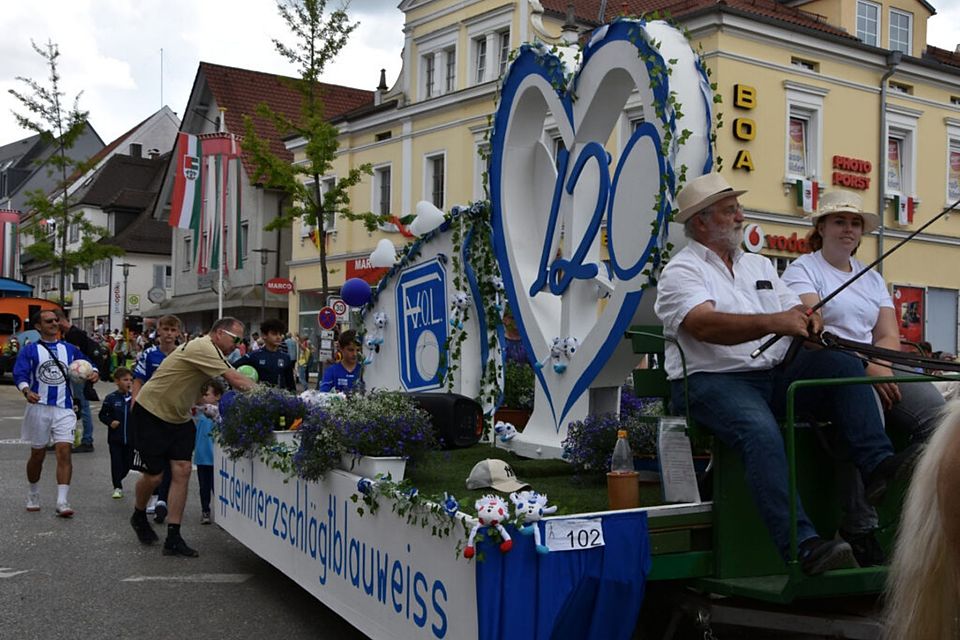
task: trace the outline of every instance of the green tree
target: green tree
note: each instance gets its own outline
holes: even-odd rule
[[[49,71],[48,83],[44,85],[29,78],[17,76],[17,80],[29,88],[29,93],[9,90],[26,111],[26,115],[12,112],[19,125],[40,135],[42,141],[56,149],[45,162],[51,175],[58,175],[59,179],[55,189],[49,193],[39,189],[30,193],[27,203],[32,216],[26,231],[35,239],[25,250],[39,262],[59,266],[59,304],[64,305],[66,298],[65,285],[66,273],[83,266],[89,266],[102,259],[125,253],[119,247],[99,244],[98,240],[109,234],[108,229],[94,225],[84,218],[81,211],[71,213],[68,192],[71,174],[84,172],[90,167],[86,162],[72,158],[69,153],[85,130],[89,113],[79,109],[79,93],[74,99],[73,106],[69,109],[63,104],[64,93],[61,89],[61,77],[58,69],[59,47],[50,40],[42,47],[31,41],[34,51],[44,59]],[[72,225],[78,225],[81,239],[80,248],[67,250],[68,229]]]
[[[245,135],[242,147],[253,161],[257,180],[266,188],[280,190],[290,198],[290,204],[285,211],[265,227],[269,230],[289,227],[297,218],[307,225],[316,226],[319,238],[322,296],[325,300],[328,293],[328,274],[326,248],[327,225],[321,222],[337,216],[350,220],[361,220],[370,231],[387,219],[368,212],[354,214],[350,208],[349,189],[359,183],[365,175],[372,175],[371,165],[363,164],[351,169],[336,181],[325,194],[321,189],[321,178],[329,173],[339,145],[337,128],[326,119],[323,98],[324,90],[320,78],[327,64],[331,62],[346,44],[350,35],[360,23],[350,23],[346,5],[325,15],[327,0],[278,0],[277,8],[295,39],[290,46],[274,38],[273,43],[278,53],[296,66],[300,78],[291,84],[301,97],[300,119],[296,122],[260,103],[256,113],[272,123],[282,138],[297,136],[306,141],[303,162],[294,165],[270,152],[269,142],[256,135],[251,117],[245,117]]]

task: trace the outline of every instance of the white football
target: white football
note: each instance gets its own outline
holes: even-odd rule
[[[90,377],[93,372],[93,367],[90,362],[83,360],[74,360],[69,366],[69,374],[72,379],[77,382],[86,381]]]

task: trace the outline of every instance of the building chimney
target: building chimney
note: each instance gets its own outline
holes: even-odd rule
[[[157,148],[152,148],[147,151],[149,159],[153,160],[157,159],[160,155],[160,150]]]
[[[375,105],[381,104],[384,94],[388,91],[388,87],[386,83],[385,69],[381,68],[380,75],[379,83],[376,89],[376,93],[374,97]]]
[[[129,155],[134,158],[142,158],[142,144],[136,143],[131,143],[129,146]]]

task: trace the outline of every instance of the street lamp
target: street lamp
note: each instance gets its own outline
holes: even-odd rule
[[[124,330],[126,329],[127,303],[127,293],[128,277],[130,272],[130,268],[135,268],[136,265],[124,262],[116,265],[123,268],[124,286],[121,323]]]
[[[266,248],[252,249],[251,251],[260,254],[260,259],[262,278],[261,305],[260,324],[262,325],[265,319],[266,277],[266,267],[268,263],[270,253],[279,253],[275,250]]]

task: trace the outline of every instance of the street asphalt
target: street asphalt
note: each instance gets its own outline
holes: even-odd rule
[[[41,480],[42,510],[33,514],[25,511],[26,484],[25,467],[30,448],[19,440],[25,402],[7,374],[0,379],[0,638],[36,639],[67,638],[252,638],[309,638],[353,640],[365,637],[333,612],[215,525],[201,527],[196,478],[192,474],[182,533],[186,541],[201,553],[198,559],[162,556],[160,544],[147,548],[138,542],[128,522],[132,509],[135,472],[125,478],[123,499],[112,499],[106,429],[95,417],[100,405],[94,402],[95,452],[73,455],[74,469],[69,501],[77,513],[69,520],[54,516],[56,490],[54,453],[48,453]],[[101,399],[116,387],[103,381],[96,386]],[[166,525],[153,525],[163,539]]]

